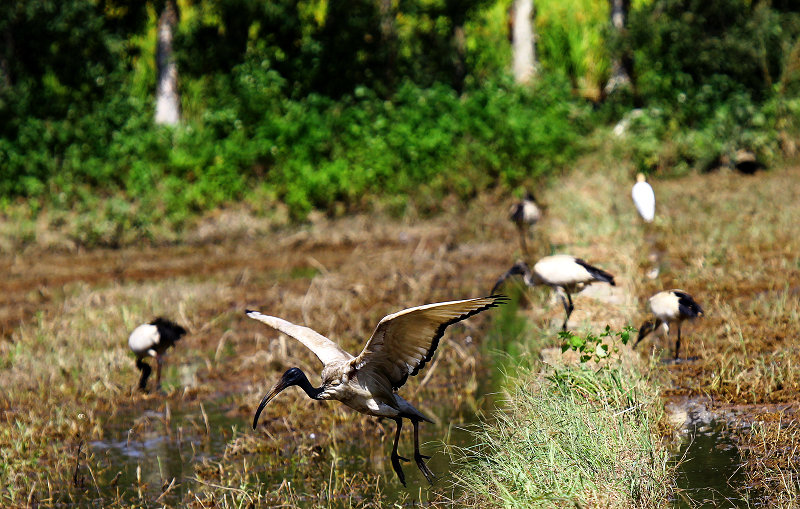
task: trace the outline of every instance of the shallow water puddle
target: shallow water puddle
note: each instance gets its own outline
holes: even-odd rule
[[[196,488],[195,465],[205,459],[216,460],[221,458],[229,441],[239,432],[249,432],[249,423],[238,417],[229,417],[225,405],[200,407],[200,402],[170,403],[181,407],[167,409],[167,403],[157,402],[157,410],[131,410],[117,414],[107,424],[105,430],[107,439],[89,443],[97,463],[101,466],[97,486],[101,499],[146,506],[180,506],[188,491]],[[332,473],[324,481],[346,478],[356,472],[382,473],[380,491],[384,499],[406,503],[410,500],[424,501],[429,497],[428,484],[412,461],[403,464],[408,487],[404,487],[395,477],[389,458],[395,427],[393,421],[384,421],[383,428],[388,437],[384,443],[352,437],[333,439],[329,436],[308,434],[294,442],[287,442],[284,454],[276,464],[256,465],[264,468],[258,479],[277,490],[288,481],[295,492],[294,500],[304,501],[304,493],[315,493],[318,487],[305,478],[308,471],[290,459],[297,454],[313,454],[314,448],[330,457]],[[477,416],[465,411],[451,427],[427,425],[421,428],[422,453],[433,456],[427,463],[438,479],[436,487],[446,486],[453,465],[442,444],[464,446],[471,443],[472,435],[465,428],[477,421]],[[411,427],[403,428],[400,454],[410,459],[413,445]],[[451,422],[453,415],[435,416],[439,423]],[[359,494],[356,490],[351,501],[358,501]]]
[[[106,428],[107,440],[94,441],[89,444],[99,464],[108,467],[98,473],[104,481],[99,484],[104,499],[113,499],[124,502],[148,502],[173,505],[179,502],[191,484],[190,478],[194,475],[194,464],[206,458],[215,458],[221,456],[234,429],[243,429],[247,424],[238,419],[227,417],[225,407],[208,407],[196,402],[186,404],[177,409],[169,409],[169,404],[159,403],[159,410],[149,410],[117,414]]]
[[[679,508],[717,507],[721,508],[738,507],[750,507],[746,499],[745,473],[739,453],[724,424],[714,421],[706,423],[699,423],[689,430],[676,456],[677,460],[683,460],[678,467],[677,486],[679,491],[672,505]]]

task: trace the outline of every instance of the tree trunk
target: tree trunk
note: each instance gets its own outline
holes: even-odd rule
[[[10,88],[14,82],[11,74],[11,68],[10,64],[13,60],[14,50],[13,38],[10,27],[6,27],[3,33],[4,50],[2,55],[0,55],[0,82],[1,88]]]
[[[395,72],[397,49],[397,38],[395,24],[395,11],[392,4],[392,0],[379,0],[379,5],[380,25],[382,41],[386,54],[384,74],[385,84],[390,91],[394,91]]]
[[[624,55],[617,54],[613,56],[612,63],[611,77],[606,85],[604,92],[608,95],[621,88],[632,86],[632,61]],[[614,29],[620,37],[624,33],[627,19],[627,15],[630,5],[630,0],[610,0],[611,4],[611,22]]]
[[[513,71],[516,84],[526,84],[538,73],[535,49],[535,36],[533,24],[534,7],[533,0],[514,0],[510,15],[511,37],[513,56]]]
[[[157,53],[156,57],[157,71],[157,83],[155,120],[156,124],[167,125],[177,125],[180,120],[180,109],[178,87],[178,70],[174,57],[172,43],[174,30],[177,24],[178,18],[177,7],[174,0],[167,0],[164,10],[159,18],[157,32]]]
[[[454,21],[453,30],[451,36],[451,43],[453,47],[453,74],[454,88],[459,95],[463,92],[465,78],[466,76],[466,41],[464,25],[464,20],[461,18]]]

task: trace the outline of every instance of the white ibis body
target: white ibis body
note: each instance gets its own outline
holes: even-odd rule
[[[541,218],[542,212],[535,199],[532,193],[526,192],[524,198],[519,202],[513,205],[509,211],[509,217],[515,224],[519,232],[521,245],[523,252],[527,255],[526,237],[528,229],[537,223]]]
[[[146,388],[147,380],[151,373],[151,367],[142,360],[145,356],[155,357],[157,373],[156,384],[160,388],[161,378],[161,368],[165,351],[187,333],[184,328],[169,320],[160,317],[147,324],[140,325],[130,334],[128,342],[130,348],[136,356],[136,366],[141,372],[139,387],[143,392]]]
[[[595,282],[605,282],[615,286],[614,276],[609,273],[591,265],[581,259],[562,254],[543,257],[534,265],[533,270],[524,262],[518,262],[514,265],[496,281],[492,293],[509,277],[515,275],[520,275],[527,286],[546,285],[557,290],[564,306],[566,315],[562,328],[565,332],[568,320],[574,308],[570,295]]]
[[[677,335],[674,358],[678,359],[681,340],[681,324],[685,320],[703,316],[703,311],[699,304],[687,293],[680,290],[669,290],[657,293],[648,300],[648,307],[655,317],[655,320],[648,320],[640,327],[638,337],[634,348],[650,333],[661,327],[665,336],[669,336],[669,323],[677,323]]]
[[[260,321],[298,340],[315,354],[323,364],[320,387],[313,387],[304,373],[296,367],[286,371],[276,385],[264,396],[254,416],[253,425],[254,430],[262,411],[272,398],[288,387],[297,385],[313,400],[337,400],[364,414],[393,419],[397,425],[391,457],[392,466],[404,486],[405,478],[400,463],[401,458],[397,452],[403,418],[410,420],[414,430],[414,458],[417,466],[431,484],[435,477],[423,460],[429,458],[420,454],[418,427],[420,421],[433,422],[395,392],[406,383],[407,377],[416,375],[433,356],[440,340],[448,326],[507,301],[505,296],[495,295],[489,297],[424,305],[408,309],[386,316],[381,320],[360,354],[355,357],[342,349],[334,342],[309,328],[294,324],[276,317],[264,315],[256,311],[246,311],[247,316]]]
[[[632,189],[632,198],[635,206],[638,212],[644,221],[649,223],[654,220],[655,210],[655,195],[652,187],[647,183],[644,175],[640,172],[637,176],[637,180]]]

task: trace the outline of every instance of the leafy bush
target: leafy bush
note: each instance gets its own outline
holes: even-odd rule
[[[707,170],[735,160],[735,153],[741,149],[752,151],[761,163],[770,165],[780,153],[779,141],[793,122],[787,121],[785,105],[792,102],[791,94],[800,28],[800,13],[774,8],[764,3],[741,0],[656,0],[631,11],[629,49],[635,55],[638,95],[647,104],[643,111],[630,114],[623,122],[629,124],[625,150],[640,170],[684,173],[691,169]]]

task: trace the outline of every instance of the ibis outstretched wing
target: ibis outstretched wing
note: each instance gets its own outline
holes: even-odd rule
[[[488,297],[431,304],[406,309],[383,318],[362,351],[351,363],[355,370],[363,372],[370,371],[373,376],[378,375],[383,376],[390,382],[393,389],[401,387],[409,377],[417,374],[433,356],[440,340],[448,326],[507,301],[504,295],[493,295]]]
[[[271,327],[278,330],[299,341],[310,350],[326,365],[335,362],[345,362],[354,359],[352,355],[345,351],[336,343],[310,328],[294,324],[283,319],[272,316],[264,315],[258,311],[246,310],[247,316],[266,324]]]

